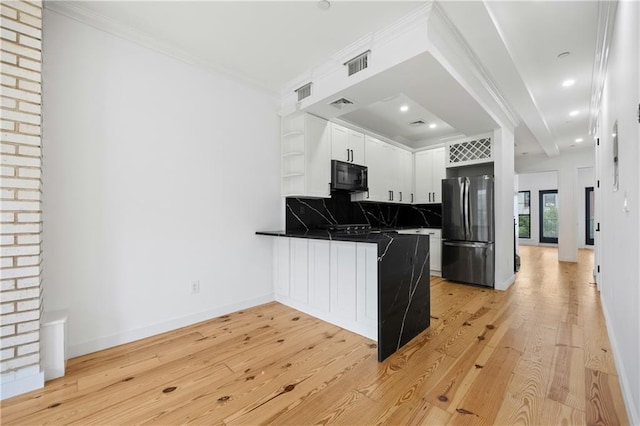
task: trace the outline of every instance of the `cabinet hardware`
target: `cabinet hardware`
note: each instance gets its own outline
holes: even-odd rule
[[[366,191],[367,194],[366,197],[368,200],[370,196],[369,191]]]
[[[400,190],[399,194],[400,198],[399,199],[400,202],[402,202],[402,193]]]
[[[414,195],[415,194],[411,193],[411,203],[415,202],[414,201]]]
[[[428,201],[431,202],[431,194],[429,191],[428,196]]]

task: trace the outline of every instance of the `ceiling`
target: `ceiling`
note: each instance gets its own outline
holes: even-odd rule
[[[291,81],[310,69],[323,63],[333,54],[367,34],[384,28],[421,6],[423,2],[395,1],[332,1],[329,10],[320,9],[316,1],[255,2],[235,1],[208,1],[180,2],[148,1],[132,2],[92,1],[64,3],[84,12],[117,25],[156,45],[180,54],[176,55],[266,90],[276,95]],[[521,123],[516,129],[516,155],[550,154],[594,144],[588,133],[589,107],[596,42],[598,1],[510,1],[468,2],[447,1],[438,3],[456,27]],[[494,125],[485,111],[427,54],[391,72],[362,82],[359,91],[354,88],[349,95],[358,97],[360,109],[341,111],[341,119],[366,127],[381,135],[414,148],[442,142],[446,138]],[[438,74],[442,83],[429,86],[429,81],[415,77],[426,71]],[[562,82],[568,79],[576,80],[572,87],[563,87]],[[424,119],[426,126],[412,126],[408,123]],[[408,105],[409,111],[399,112],[400,105]],[[557,58],[561,52],[571,52],[567,57]],[[569,116],[570,111],[578,111],[576,116]],[[453,98],[465,101],[452,103]]]
[[[80,1],[71,3],[77,7],[93,12],[153,38],[157,44],[181,51],[186,57],[195,59],[199,63],[278,94],[285,84],[305,71],[322,63],[330,56],[350,43],[373,31],[386,27],[419,6],[422,2],[408,1],[376,1],[370,2],[332,1],[329,10],[321,10],[315,1]]]
[[[494,129],[498,125],[483,108],[437,60],[430,53],[423,53],[349,87],[338,94],[318,101],[307,109],[311,113],[330,119],[337,118],[369,130],[412,148],[418,148],[432,144],[437,144],[454,135],[476,134]],[[338,96],[342,96],[354,102],[353,106],[337,109],[329,104]],[[418,120],[424,120],[426,125],[416,126],[409,124]],[[408,107],[407,111],[401,111],[400,106]],[[430,128],[428,124],[436,124],[435,128]]]

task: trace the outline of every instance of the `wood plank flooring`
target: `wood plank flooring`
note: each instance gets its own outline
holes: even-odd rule
[[[521,247],[522,267],[513,286],[505,292],[455,284],[433,277],[431,282],[432,326],[383,363],[376,362],[376,343],[276,303],[270,303],[132,343],[69,360],[65,377],[47,382],[44,389],[2,401],[0,418],[2,425],[77,424],[125,425],[130,424],[324,424],[529,425],[623,425],[628,423],[596,287],[592,283],[591,251],[581,251],[579,264],[558,263],[556,248]]]

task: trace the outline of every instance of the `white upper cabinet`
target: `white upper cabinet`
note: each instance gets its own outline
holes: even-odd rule
[[[441,180],[446,177],[445,160],[445,152],[444,148],[435,148],[437,149],[428,150],[415,153],[415,192],[414,203],[422,204],[442,203],[441,188]]]
[[[369,191],[365,193],[357,193],[352,195],[352,200],[411,204],[411,199],[413,172],[412,156],[410,152],[382,141],[370,136],[365,135],[365,164],[368,169],[368,183]]]
[[[319,197],[330,197],[331,163],[331,141],[330,126],[328,121],[309,114],[299,114],[294,116],[284,117],[282,121],[282,139],[281,144],[282,162],[281,187],[283,196]]]
[[[399,179],[399,185],[398,189],[399,193],[398,202],[405,204],[411,204],[413,201],[413,157],[412,153],[401,149],[399,149],[398,161]]]
[[[368,169],[368,185],[369,189],[368,193],[360,194],[363,200],[370,201],[388,201],[387,168],[385,160],[385,156],[384,143],[367,135],[365,139],[366,161],[366,165]]]
[[[331,123],[331,158],[337,160],[361,165],[365,165],[365,138],[364,134],[347,128],[335,123]]]

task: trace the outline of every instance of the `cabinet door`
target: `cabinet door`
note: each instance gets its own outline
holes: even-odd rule
[[[308,250],[309,260],[308,272],[309,282],[309,305],[323,312],[330,312],[330,241],[309,240]]]
[[[289,296],[290,277],[290,238],[274,238],[273,244],[274,252],[274,290],[277,300],[278,296],[287,297]]]
[[[378,271],[377,248],[377,244],[361,243],[356,243],[357,249],[357,321],[365,327],[370,333],[368,337],[377,340],[378,298]]]
[[[432,190],[431,179],[431,172],[430,168],[431,162],[431,153],[428,151],[422,151],[414,154],[415,163],[414,198],[414,203],[421,204],[429,203],[429,194]]]
[[[305,194],[312,197],[330,197],[331,147],[331,138],[329,121],[307,114],[306,131],[306,187]]]
[[[441,181],[446,178],[445,152],[445,148],[438,148],[433,150],[432,151],[432,162],[431,166],[432,172],[432,191],[434,195],[432,201],[434,203],[442,203],[442,194]]]
[[[356,315],[356,244],[348,242],[332,242],[330,247],[331,255],[331,312],[337,316],[347,320],[356,321]]]
[[[348,129],[335,123],[331,123],[331,158],[337,160],[347,162],[350,160],[350,154],[348,150]]]
[[[308,303],[308,239],[292,238],[290,244],[290,283],[290,297],[295,300],[304,303]]]
[[[430,270],[441,272],[441,253],[442,249],[441,244],[441,238],[435,233],[429,232],[430,240]]]
[[[357,164],[361,165],[365,165],[365,138],[364,134],[348,129],[348,141],[347,148],[351,150],[351,162]]]
[[[388,202],[396,202],[398,199],[398,184],[399,180],[397,172],[398,172],[398,149],[395,147],[386,143],[382,143],[383,149],[383,174],[385,190],[383,201]]]
[[[400,179],[400,185],[399,190],[401,194],[398,201],[404,204],[410,204],[412,201],[411,197],[413,182],[413,157],[411,153],[401,149],[400,152],[399,171]]]
[[[369,190],[364,199],[367,201],[385,201],[386,188],[385,179],[385,171],[383,145],[382,142],[372,137],[366,136],[365,140],[366,158],[366,165],[368,169],[368,184]]]

